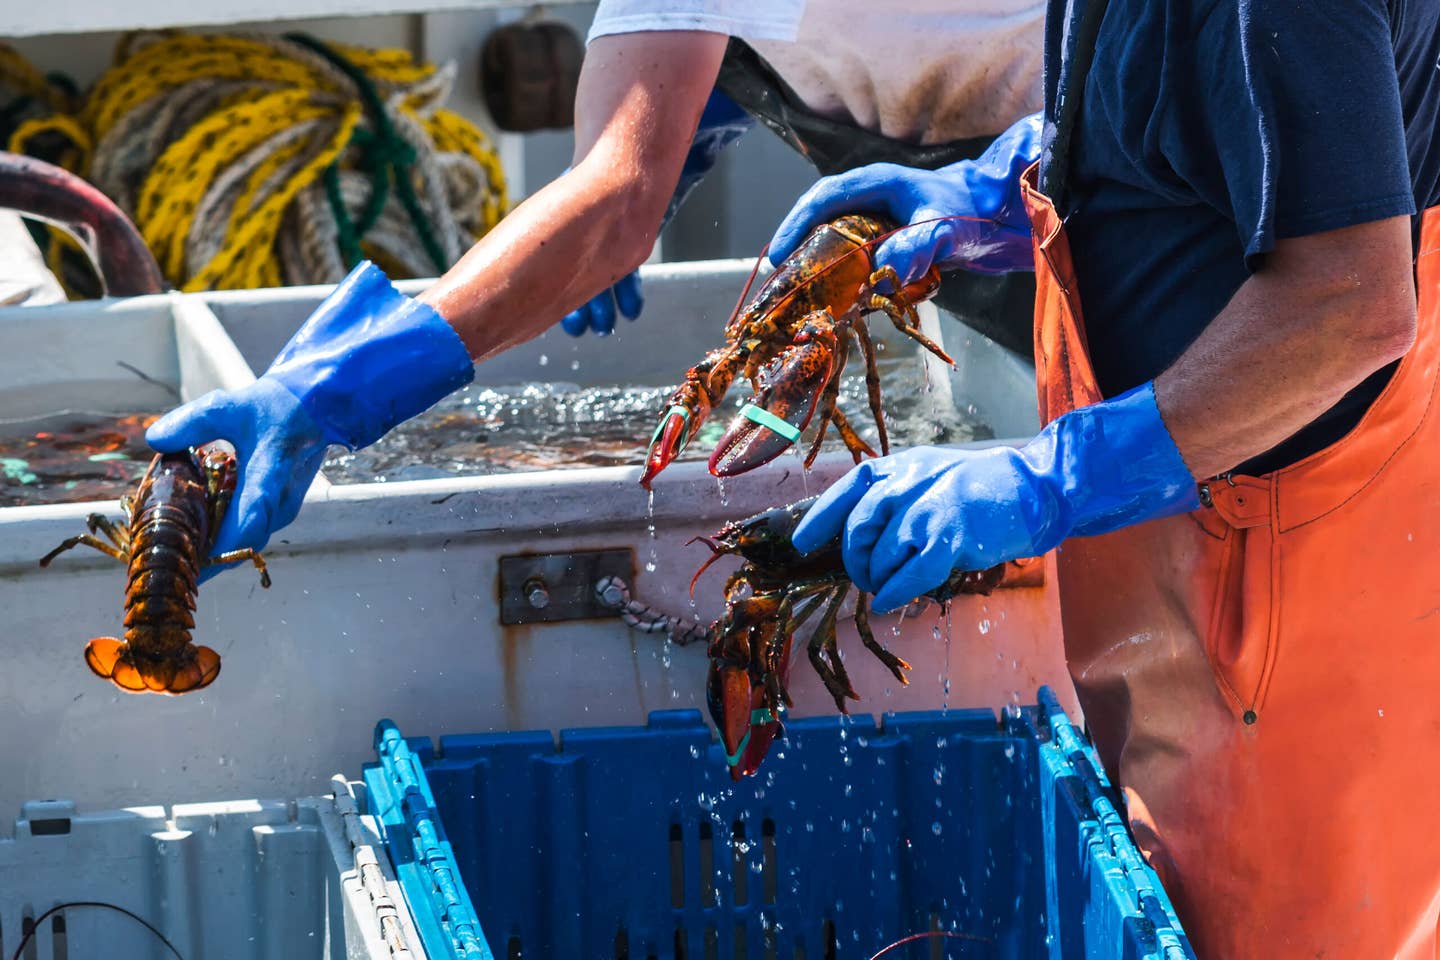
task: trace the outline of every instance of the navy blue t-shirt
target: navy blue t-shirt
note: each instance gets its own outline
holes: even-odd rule
[[[1092,357],[1103,393],[1114,396],[1162,373],[1219,313],[1277,241],[1416,212],[1440,203],[1440,0],[1108,0],[1072,144],[1067,219]],[[1352,429],[1394,371],[1393,365],[1378,372],[1303,431],[1236,471],[1254,475],[1279,468],[1327,446]],[[1053,135],[1060,54],[1088,0],[1051,0],[1046,55],[1046,132]]]

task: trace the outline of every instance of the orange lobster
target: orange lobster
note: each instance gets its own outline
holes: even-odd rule
[[[213,649],[191,643],[198,575],[202,566],[250,560],[260,572],[261,587],[269,588],[271,581],[260,553],[247,548],[209,557],[209,551],[235,488],[237,468],[234,455],[220,447],[211,446],[155,456],[133,495],[120,501],[128,523],[121,527],[97,512],[86,518],[90,533],[70,537],[38,562],[45,568],[59,553],[84,544],[127,564],[129,573],[125,604],[125,640],[102,636],[89,641],[84,658],[91,671],[128,692],[179,695],[211,685],[220,671],[220,657]],[[94,535],[103,532],[109,543]]]
[[[738,375],[750,380],[756,393],[730,425],[710,458],[709,467],[714,476],[733,476],[767,463],[794,444],[818,413],[820,425],[804,464],[810,466],[832,422],[856,461],[876,453],[857,434],[837,404],[841,378],[852,341],[858,344],[864,357],[870,409],[876,420],[882,452],[888,452],[875,351],[864,318],[870,312],[883,311],[900,331],[952,366],[954,361],[920,330],[914,304],[930,299],[940,287],[939,271],[933,267],[920,279],[906,286],[891,267],[876,268],[873,256],[876,246],[899,227],[887,220],[867,215],[846,215],[816,228],[764,283],[752,301],[733,313],[725,328],[726,344],[690,369],[670,399],[651,442],[640,484],[645,487],[680,454]]]

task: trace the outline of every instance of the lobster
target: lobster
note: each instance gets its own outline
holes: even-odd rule
[[[691,368],[670,398],[652,438],[640,482],[647,491],[656,475],[677,458],[715,406],[721,402],[738,375],[750,381],[756,393],[727,428],[709,460],[710,473],[722,477],[744,473],[774,459],[797,442],[818,414],[819,428],[804,462],[807,468],[817,456],[829,425],[833,424],[856,462],[876,452],[861,438],[837,404],[842,374],[853,342],[865,358],[868,402],[877,425],[882,454],[888,451],[875,349],[864,319],[867,313],[882,311],[899,330],[949,365],[955,363],[942,348],[921,332],[914,305],[932,297],[940,287],[940,274],[934,266],[919,280],[904,285],[892,267],[877,268],[872,254],[879,243],[899,228],[893,222],[869,215],[848,215],[818,226],[762,285],[752,301],[745,305],[753,274],[725,327],[725,345]]]
[[[790,541],[795,528],[818,497],[812,497],[793,504],[772,508],[742,520],[729,522],[713,535],[690,540],[706,544],[712,553],[691,579],[691,593],[706,570],[723,555],[738,555],[744,562],[724,585],[725,611],[711,628],[706,692],[707,706],[724,746],[733,780],[755,773],[773,741],[783,735],[782,712],[792,705],[786,687],[793,635],[819,611],[820,616],[808,640],[807,657],[841,712],[848,713],[847,701],[858,699],[838,651],[836,629],[839,611],[852,585],[842,564],[840,537],[809,555],[800,554]],[[983,571],[954,571],[945,583],[922,596],[941,603],[961,594],[989,594],[1005,578],[1005,563]],[[910,665],[877,641],[869,625],[868,594],[860,591],[855,602],[854,621],[863,644],[904,686]]]
[[[154,457],[132,496],[120,500],[127,523],[121,526],[95,512],[87,517],[88,533],[68,538],[38,562],[46,568],[58,554],[84,544],[127,564],[129,576],[125,602],[125,640],[105,636],[91,639],[85,649],[85,662],[92,672],[127,692],[178,695],[205,688],[219,675],[221,662],[215,650],[191,643],[198,575],[203,566],[250,560],[259,571],[261,587],[268,588],[272,583],[261,554],[249,548],[208,556],[236,485],[237,465],[234,455],[221,447],[211,445]]]

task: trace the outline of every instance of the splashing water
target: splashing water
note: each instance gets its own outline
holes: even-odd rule
[[[952,632],[951,607],[949,603],[942,604],[944,623],[945,650],[942,701],[942,713],[948,711],[948,699],[951,685],[950,678],[950,661]]]
[[[584,387],[565,382],[537,382],[519,386],[487,387],[473,384],[453,394],[364,450],[340,454],[325,460],[324,473],[334,483],[355,483],[410,480],[452,476],[611,466],[634,466],[643,462],[656,421],[674,387],[618,385]],[[924,370],[914,357],[882,358],[879,363],[885,393],[886,423],[894,448],[914,444],[962,442],[990,437],[992,432],[975,418],[954,410],[934,410],[923,390]],[[706,460],[750,393],[740,384],[711,415],[678,459]],[[842,379],[840,403],[864,440],[878,448],[876,427],[868,411],[863,369],[855,365],[856,373]],[[844,450],[836,430],[827,431],[825,450]],[[807,450],[815,428],[813,424],[799,446]]]

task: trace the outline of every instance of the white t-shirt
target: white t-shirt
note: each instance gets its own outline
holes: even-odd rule
[[[700,30],[736,36],[750,44],[816,113],[900,140],[928,144],[999,133],[1023,116],[1041,109],[1042,35],[1046,4],[1043,0],[906,0],[902,3],[856,0],[600,0],[589,37],[657,30]]]

